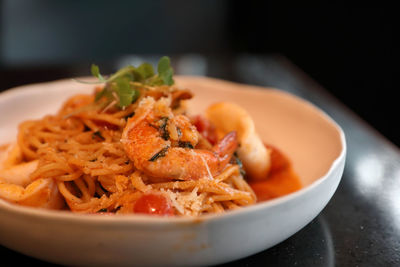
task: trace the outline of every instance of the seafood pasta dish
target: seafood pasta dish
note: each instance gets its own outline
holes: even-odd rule
[[[204,114],[188,114],[187,105],[192,97],[197,97],[187,88],[182,88],[175,84],[169,58],[165,56],[159,60],[156,72],[148,62],[136,67],[128,66],[107,77],[101,75],[98,66],[92,65],[91,72],[97,78],[96,82],[76,81],[86,83],[93,83],[93,95],[76,95],[68,99],[56,113],[37,120],[28,120],[20,123],[15,142],[0,146],[0,198],[19,205],[84,213],[109,215],[138,213],[162,216],[195,216],[237,209],[296,191],[302,187],[286,156],[257,134],[252,117],[237,103],[222,102],[213,103],[210,95],[210,105]]]

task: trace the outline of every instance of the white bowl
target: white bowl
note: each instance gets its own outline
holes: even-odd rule
[[[196,77],[176,77],[177,83],[192,90],[195,94],[191,108],[191,112],[199,112],[215,101],[233,101],[244,107],[253,117],[258,131],[264,142],[272,144],[279,148],[289,157],[304,186],[303,189],[285,196],[221,215],[210,215],[197,218],[169,218],[149,217],[141,215],[118,216],[78,215],[67,212],[43,210],[14,205],[0,200],[0,243],[9,248],[46,261],[68,265],[93,265],[97,266],[148,265],[206,265],[222,263],[245,257],[271,247],[288,238],[309,223],[326,205],[334,193],[341,179],[345,161],[346,147],[344,133],[337,124],[324,113],[311,104],[287,93],[277,90],[231,83],[215,79]],[[48,113],[55,113],[66,98],[77,93],[91,92],[92,86],[77,83],[71,80],[62,80],[54,82],[24,86],[0,94],[0,141],[5,142],[14,140],[19,122],[27,119],[40,117]]]

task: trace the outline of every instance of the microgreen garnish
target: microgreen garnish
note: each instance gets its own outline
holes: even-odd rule
[[[159,60],[158,67],[158,71],[159,77],[165,85],[172,85],[174,84],[173,75],[173,70],[170,64],[170,60],[169,57],[165,57],[165,56]]]
[[[165,156],[169,148],[169,146],[166,146],[150,158],[149,161],[153,162],[153,161],[157,160],[157,159]]]
[[[112,106],[116,106],[123,109],[136,101],[140,95],[138,88],[139,87],[166,85],[174,85],[173,74],[173,70],[171,66],[169,57],[164,56],[159,60],[157,68],[157,75],[155,72],[152,65],[148,63],[142,63],[139,67],[127,66],[119,70],[115,73],[106,78],[101,74],[98,66],[94,64],[91,65],[91,74],[99,80],[95,82],[88,82],[77,80],[79,82],[83,83],[104,84],[104,88],[95,95],[95,102],[99,102],[102,98],[106,100],[106,107]]]
[[[100,73],[99,67],[97,65],[93,64],[91,66],[91,74],[99,79],[99,81],[105,82],[105,80],[101,74]]]

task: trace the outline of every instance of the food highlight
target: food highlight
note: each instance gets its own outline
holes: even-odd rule
[[[301,184],[288,159],[276,148],[264,144],[256,132],[253,120],[247,112],[237,104],[225,102],[216,103],[210,106],[204,115],[187,114],[187,104],[194,95],[190,90],[175,85],[169,57],[163,57],[159,60],[156,73],[151,64],[144,63],[137,67],[126,66],[107,78],[101,74],[98,66],[92,65],[91,72],[98,80],[94,82],[76,81],[94,84],[94,93],[89,95],[75,95],[66,101],[57,114],[45,116],[38,120],[30,120],[20,123],[15,143],[0,146],[0,198],[19,205],[92,214],[145,214],[161,216],[197,216],[237,209],[293,192],[301,188]]]

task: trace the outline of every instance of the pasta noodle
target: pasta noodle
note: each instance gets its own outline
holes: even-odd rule
[[[12,145],[3,148],[2,153],[8,156],[2,162],[12,162],[14,156],[14,163],[0,168],[7,169],[19,166],[27,162],[38,161],[37,167],[29,176],[28,183],[19,185],[12,193],[18,192],[18,197],[12,199],[4,193],[12,183],[1,178],[0,170],[0,198],[23,205],[68,210],[79,213],[111,213],[124,214],[142,212],[138,204],[143,202],[150,206],[149,213],[158,214],[157,209],[161,210],[161,215],[195,216],[211,213],[220,213],[256,203],[256,196],[242,174],[241,169],[233,156],[223,164],[219,162],[219,169],[212,174],[213,170],[207,158],[214,145],[203,136],[197,133],[196,142],[182,139],[185,134],[178,124],[186,125],[182,118],[189,118],[185,113],[185,100],[191,97],[190,91],[179,89],[173,86],[149,86],[136,83],[135,87],[139,92],[139,98],[131,104],[123,108],[116,107],[115,103],[95,102],[95,95],[77,95],[69,98],[56,115],[48,115],[38,120],[29,120],[20,124],[16,145],[19,153],[10,153]],[[142,124],[161,134],[157,138],[161,140],[168,134],[168,147],[152,158],[133,159],[130,153],[131,137],[126,139],[124,131],[129,127],[141,127]],[[173,155],[175,147],[177,152],[185,154],[191,160],[197,160],[201,150],[205,153],[201,158],[202,162],[195,162],[200,166],[205,165],[208,174],[194,177],[192,173],[174,177],[156,177],[155,173],[161,171],[165,165],[157,167],[153,172],[152,165],[168,161]],[[154,116],[162,118],[167,112],[170,119],[154,121],[154,126],[142,123],[145,117],[149,120],[149,111],[142,114],[143,118],[139,119],[140,110],[150,98],[154,107]],[[133,156],[141,151],[136,145]],[[143,162],[152,166],[139,167]],[[27,190],[36,180],[38,184]],[[148,137],[134,136],[139,139]],[[145,201],[143,196],[150,196]],[[50,181],[55,183],[51,188]],[[97,87],[96,92],[102,89]]]

